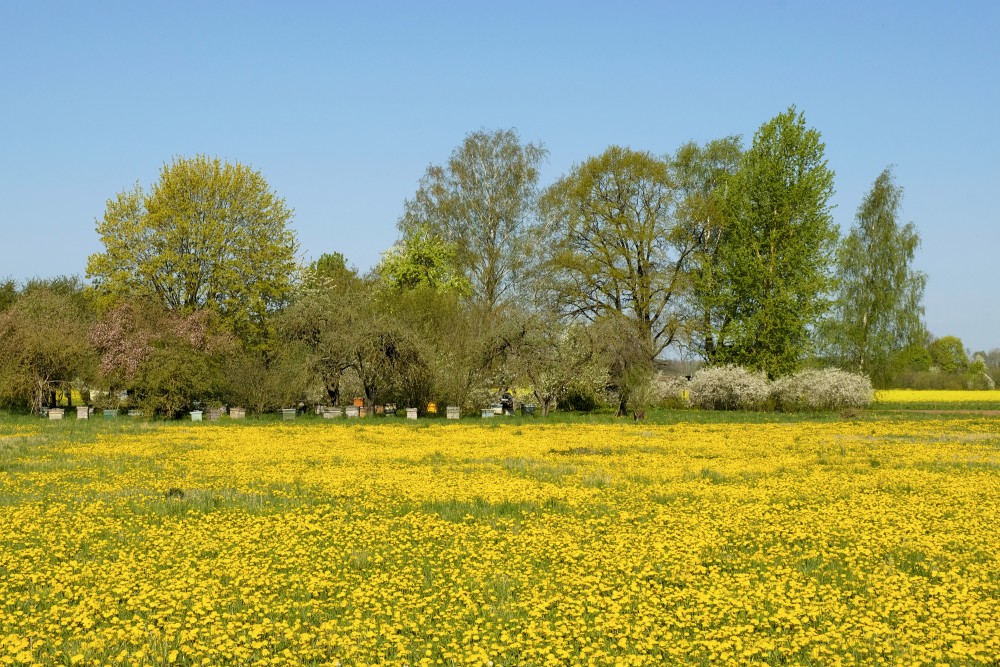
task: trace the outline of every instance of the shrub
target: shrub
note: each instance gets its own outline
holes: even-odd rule
[[[750,410],[765,408],[770,393],[769,384],[763,372],[753,373],[739,366],[728,365],[716,367],[703,368],[694,375],[688,386],[689,397],[691,404],[702,409],[721,410],[735,410],[739,409]]]
[[[581,384],[574,384],[569,387],[565,393],[559,400],[559,409],[567,411],[590,412],[601,407],[601,401],[599,396],[595,393],[591,387]]]
[[[867,376],[830,368],[819,370],[805,370],[776,380],[772,385],[772,395],[776,408],[783,411],[832,411],[862,408],[870,405],[873,400],[873,390],[871,382]]]
[[[969,378],[967,384],[967,388],[971,390],[991,390],[995,389],[995,383],[993,379],[989,374],[985,359],[981,354],[977,354],[973,363],[969,366],[968,373]]]
[[[677,408],[688,407],[689,403],[689,382],[685,376],[667,376],[652,380],[652,385],[656,403],[661,407],[666,408]]]

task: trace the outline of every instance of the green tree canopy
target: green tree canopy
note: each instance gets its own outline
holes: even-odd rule
[[[598,357],[598,351],[587,326],[581,322],[564,323],[555,313],[536,311],[525,315],[518,330],[509,339],[510,346],[507,361],[514,376],[520,384],[529,386],[540,409],[542,416],[546,416],[572,386],[603,389],[607,382],[607,371]]]
[[[933,361],[926,347],[923,344],[915,343],[907,346],[895,354],[892,360],[892,368],[894,373],[899,373],[928,372],[933,364]]]
[[[831,268],[838,234],[831,217],[828,201],[833,193],[833,172],[828,168],[819,132],[806,126],[804,115],[791,108],[764,124],[755,134],[752,146],[743,154],[738,171],[730,178],[722,195],[727,224],[718,252],[712,286],[714,294],[710,306],[717,315],[709,348],[715,350],[709,361],[716,363],[734,363],[776,376],[792,372],[810,348],[813,329],[829,306],[829,296],[834,284]]]
[[[957,336],[945,336],[934,340],[928,345],[928,351],[934,365],[944,373],[958,373],[965,372],[969,366],[969,360],[963,342]]]
[[[105,251],[89,257],[87,271],[99,293],[115,301],[133,298],[155,298],[171,311],[188,313],[204,309],[217,311],[232,330],[247,342],[261,339],[268,315],[291,295],[297,241],[288,225],[292,215],[284,200],[272,192],[260,172],[243,165],[197,156],[193,158],[178,158],[162,167],[159,181],[147,193],[138,185],[108,201],[103,219],[96,225]]]
[[[18,291],[16,282],[12,279],[8,278],[0,282],[0,312],[1,312],[9,308],[16,300],[18,296]]]
[[[98,382],[106,392],[106,407],[117,407],[119,391],[127,389],[130,407],[138,407],[153,415],[176,417],[191,409],[197,401],[220,401],[223,388],[222,361],[235,351],[232,335],[224,329],[217,313],[207,310],[186,313],[167,310],[160,302],[121,302],[105,311],[89,330],[89,341],[99,356]]]
[[[457,268],[457,253],[454,245],[433,234],[426,224],[416,227],[395,245],[384,253],[376,271],[388,284],[399,290],[408,290],[423,286],[435,289],[453,290],[461,294],[469,294],[471,287],[468,280]]]
[[[594,321],[611,314],[627,319],[651,360],[673,342],[681,324],[680,297],[686,288],[682,269],[694,246],[690,237],[679,230],[674,217],[676,188],[667,162],[648,153],[612,146],[600,155],[577,166],[548,189],[541,200],[547,236],[542,242],[548,255],[543,271],[545,283],[561,313]]]
[[[679,234],[686,237],[693,250],[687,260],[685,272],[689,280],[687,300],[690,305],[688,326],[690,346],[711,360],[715,355],[715,340],[713,333],[720,320],[720,314],[712,307],[716,295],[715,270],[725,229],[725,213],[722,205],[729,179],[739,168],[742,152],[741,137],[731,136],[709,142],[703,146],[690,142],[683,145],[676,151],[671,162],[671,172],[678,189],[677,221]]]
[[[76,380],[88,380],[94,371],[95,356],[87,340],[87,332],[93,317],[93,311],[79,281],[74,278],[58,278],[51,281],[33,281],[23,288],[9,307],[0,313],[0,401],[36,411],[51,403],[56,390],[69,391]]]
[[[878,177],[858,208],[855,225],[840,247],[837,256],[838,292],[833,315],[824,328],[833,353],[848,369],[868,374],[878,384],[885,384],[891,375],[894,357],[905,348],[923,341],[926,335],[922,320],[924,291],[926,276],[911,266],[920,241],[914,224],[899,225],[898,219],[903,189],[894,183],[891,168],[886,168]]]
[[[323,253],[317,260],[310,263],[302,272],[302,279],[299,283],[297,293],[301,294],[315,289],[334,290],[351,290],[359,287],[362,279],[355,267],[348,265],[346,257],[341,252]]]
[[[407,201],[399,226],[404,239],[428,233],[454,248],[456,267],[468,279],[474,299],[492,309],[511,298],[518,278],[529,257],[530,226],[534,214],[539,165],[547,153],[540,144],[522,144],[516,130],[475,131],[466,136],[461,146],[452,153],[445,166],[433,165],[428,168],[413,199]]]

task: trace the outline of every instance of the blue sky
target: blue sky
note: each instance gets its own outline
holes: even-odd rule
[[[837,173],[834,217],[846,231],[861,198],[883,168],[894,163],[897,182],[905,188],[903,218],[916,224],[923,240],[917,266],[928,274],[926,323],[935,335],[959,335],[972,350],[1000,347],[997,266],[1000,255],[1000,64],[1000,2],[537,2],[479,3],[449,2],[58,2],[2,0],[0,9],[0,278],[84,273],[87,255],[101,250],[94,227],[108,198],[138,182],[148,187],[166,160],[201,153],[254,165],[296,212],[294,224],[305,260],[336,250],[366,270],[396,238],[395,223],[429,163],[442,163],[470,130],[516,127],[523,140],[542,142],[551,153],[542,173],[543,186],[612,143],[667,154],[683,143],[740,134],[748,144],[758,126],[794,103],[823,135],[830,166]]]

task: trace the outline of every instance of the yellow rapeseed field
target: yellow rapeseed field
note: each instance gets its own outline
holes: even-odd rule
[[[574,425],[339,423],[80,426],[71,422],[0,428],[0,665],[966,665],[997,665],[1000,648],[1000,445],[996,420],[968,418],[810,423]]]
[[[875,396],[876,401],[892,403],[946,403],[975,402],[979,403],[994,402],[1000,404],[1000,390],[921,390],[891,389],[877,391]]]

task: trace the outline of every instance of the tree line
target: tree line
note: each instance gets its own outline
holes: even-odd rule
[[[179,415],[197,403],[241,405],[260,411],[306,402],[334,403],[362,395],[367,403],[484,405],[501,388],[519,388],[545,412],[557,404],[586,408],[608,401],[622,413],[648,401],[650,379],[664,358],[691,355],[710,365],[737,365],[778,378],[807,365],[832,365],[869,375],[876,384],[886,385],[905,373],[969,373],[967,354],[944,364],[922,322],[925,276],[912,267],[919,239],[915,226],[899,222],[902,190],[887,167],[860,204],[854,226],[843,239],[830,216],[834,177],[819,133],[794,106],[763,124],[746,147],[740,136],[684,145],[668,156],[613,145],[543,188],[538,173],[548,153],[541,144],[523,142],[515,129],[471,132],[443,165],[430,165],[398,221],[399,239],[367,273],[350,266],[342,254],[331,252],[304,266],[290,224],[294,213],[256,170],[203,156],[173,159],[147,191],[138,185],[109,200],[97,228],[104,250],[88,258],[87,277],[0,284],[0,401],[9,406],[39,409],[75,389],[95,404],[117,405],[121,400],[160,415]]]

